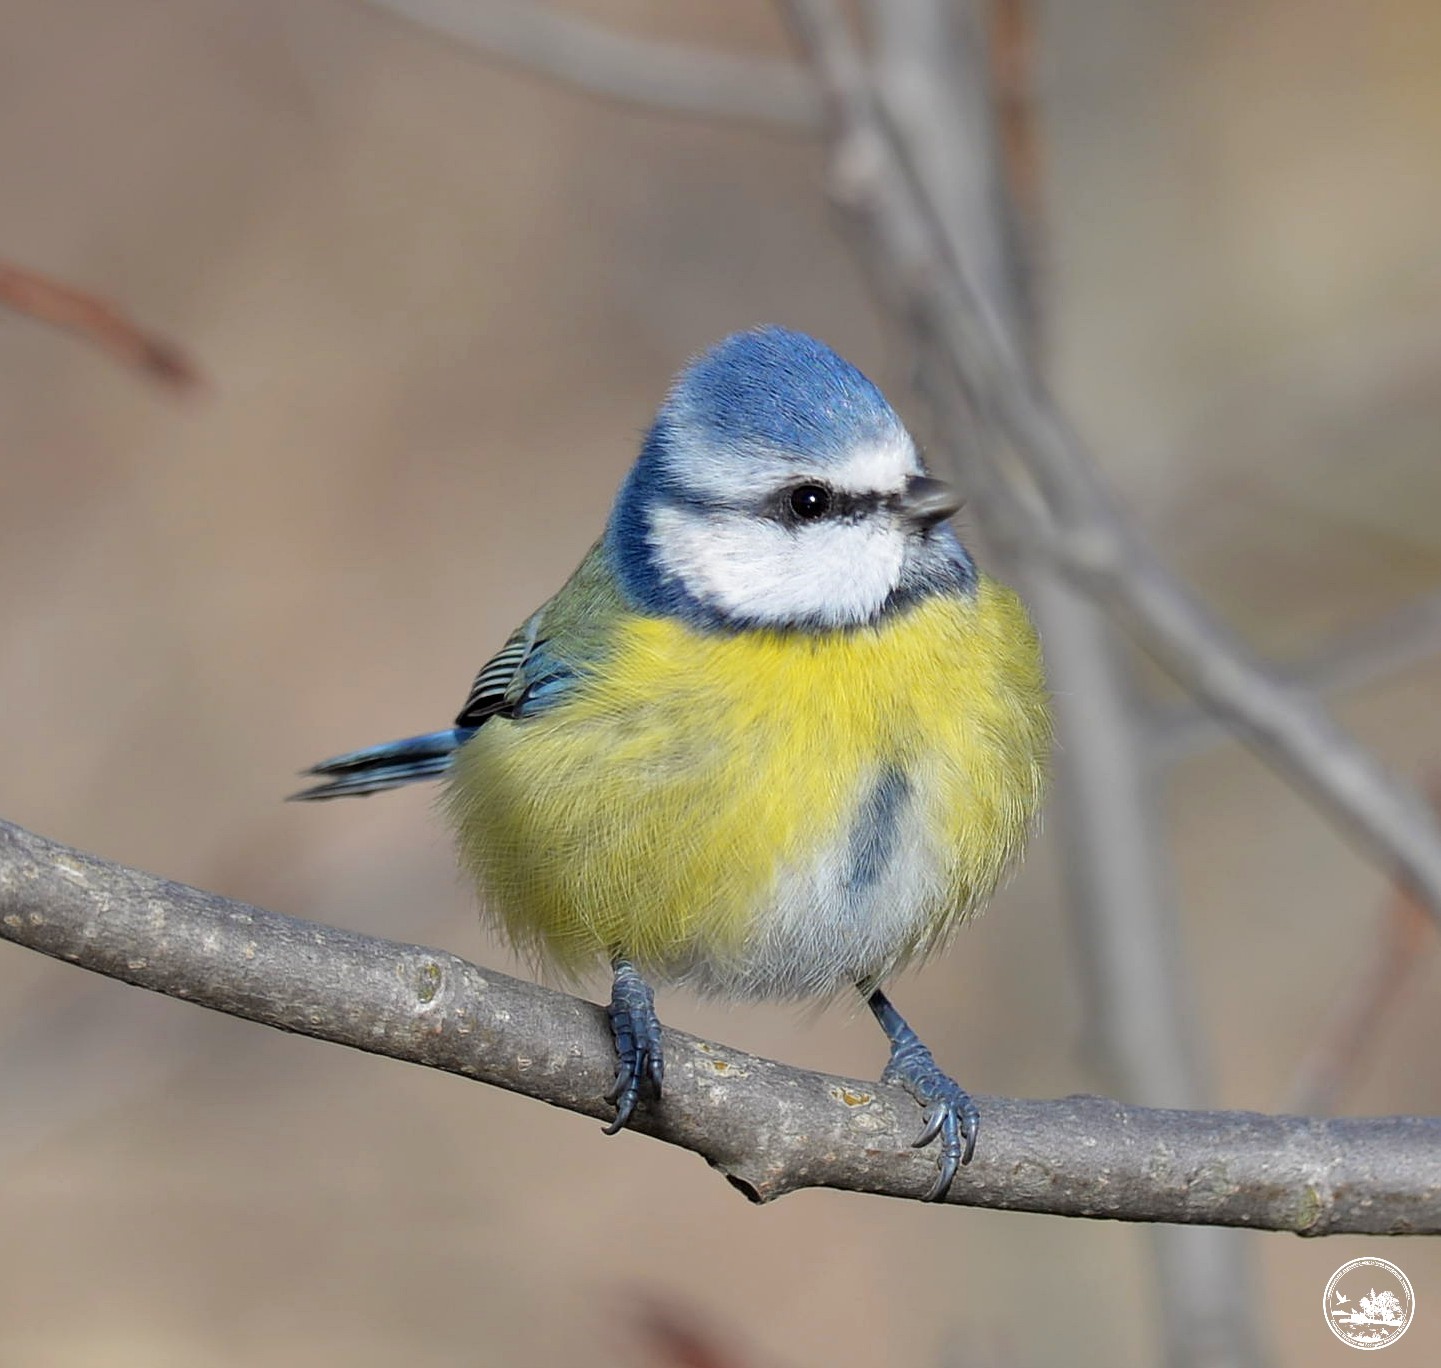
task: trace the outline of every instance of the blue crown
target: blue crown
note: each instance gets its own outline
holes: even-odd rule
[[[811,460],[841,460],[862,444],[902,438],[903,425],[878,388],[865,375],[824,344],[804,334],[769,325],[733,335],[698,357],[683,371],[657,416],[657,438],[666,446],[666,437],[713,448],[801,456]]]

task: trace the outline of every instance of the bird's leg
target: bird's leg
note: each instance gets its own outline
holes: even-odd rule
[[[614,974],[613,991],[607,1011],[618,1059],[616,1081],[606,1099],[616,1104],[616,1117],[606,1128],[605,1134],[615,1134],[629,1122],[643,1088],[658,1100],[661,1093],[663,1066],[660,1024],[655,1012],[652,989],[628,960],[618,958],[613,961]]]
[[[945,1197],[959,1166],[971,1162],[979,1127],[979,1111],[969,1095],[937,1066],[930,1051],[879,989],[868,994],[867,1003],[891,1043],[890,1057],[880,1081],[901,1084],[925,1110],[923,1129],[913,1145],[918,1148],[940,1138],[939,1175],[923,1200],[940,1201]]]

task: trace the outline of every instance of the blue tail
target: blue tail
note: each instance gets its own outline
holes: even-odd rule
[[[452,728],[364,748],[323,761],[302,772],[308,775],[324,776],[323,782],[291,795],[291,800],[318,800],[344,796],[362,796],[421,780],[437,778],[449,768],[454,754],[475,732],[475,728]]]

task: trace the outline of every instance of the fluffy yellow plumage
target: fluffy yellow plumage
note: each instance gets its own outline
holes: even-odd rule
[[[484,892],[489,913],[515,943],[569,973],[622,956],[661,974],[684,973],[696,958],[740,964],[768,918],[782,915],[786,887],[841,851],[878,774],[905,774],[911,798],[903,821],[924,847],[914,924],[883,962],[863,966],[870,981],[934,944],[989,896],[1025,838],[1040,799],[1050,728],[1038,646],[1024,609],[1011,590],[982,576],[974,593],[931,597],[868,626],[816,633],[784,630],[700,631],[675,618],[622,615],[606,663],[546,712],[519,722],[495,717],[461,748],[453,765],[446,802],[464,857]],[[840,987],[811,979],[794,990]],[[840,917],[841,909],[818,908],[808,914]]]
[[[608,964],[613,982],[606,1012],[616,1050],[613,1133],[627,1125],[643,1100],[662,1100],[665,1050],[649,978],[684,982],[729,998],[822,996],[856,986],[891,1044],[883,1079],[906,1086],[926,1114],[917,1145],[937,1144],[937,1173],[925,1199],[940,1200],[975,1149],[981,1112],[899,1014],[881,985],[892,971],[932,949],[990,897],[1037,815],[1051,730],[1039,646],[1020,599],[982,574],[945,522],[961,505],[955,490],[928,474],[914,441],[876,386],[824,344],[788,329],[764,327],[733,335],[688,364],[661,405],[612,507],[604,535],[571,578],[481,669],[453,726],[339,755],[314,767],[307,800],[365,794],[443,776],[450,819],[491,918],[516,945],[566,975]]]

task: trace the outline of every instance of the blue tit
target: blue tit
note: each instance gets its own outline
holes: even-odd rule
[[[936,950],[993,892],[1035,823],[1051,732],[1038,640],[1016,594],[979,571],[946,522],[961,503],[950,487],[926,473],[915,443],[876,385],[825,345],[795,331],[768,326],[733,335],[690,363],[673,384],[613,505],[604,534],[560,592],[530,617],[481,670],[452,728],[337,756],[306,771],[322,779],[299,799],[364,794],[438,777],[461,857],[480,889],[486,915],[514,945],[570,977],[602,963],[614,974],[609,1012],[618,1058],[612,1134],[663,1087],[663,1057],[651,981],[679,983],[731,999],[800,998],[859,988],[891,1042],[884,1080],[904,1085],[926,1113],[918,1146],[938,1141],[937,1200],[973,1152],[980,1118],[972,1100],[938,1065],[880,988],[896,971]]]

